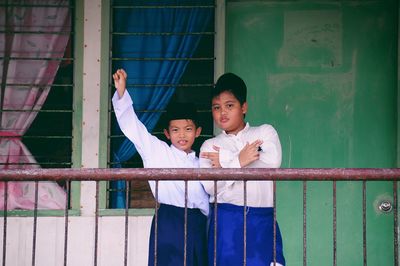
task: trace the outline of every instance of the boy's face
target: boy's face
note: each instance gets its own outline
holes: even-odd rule
[[[201,127],[196,128],[196,126],[192,120],[188,119],[180,119],[176,120],[170,120],[168,130],[164,129],[164,133],[166,137],[170,140],[173,145],[180,150],[184,151],[187,153],[191,152],[191,149],[196,137],[200,135],[201,131]]]
[[[246,101],[242,106],[237,99],[231,92],[225,91],[220,94],[212,99],[212,112],[213,118],[216,124],[228,134],[236,134],[245,127],[244,115],[247,111],[247,105]]]

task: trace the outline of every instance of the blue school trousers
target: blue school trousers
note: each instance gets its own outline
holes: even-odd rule
[[[217,205],[217,236],[216,261],[218,266],[242,266],[244,259],[244,207],[224,203]],[[274,208],[264,208],[246,207],[246,266],[270,266],[270,262],[274,262],[274,239],[273,226],[274,220],[273,216]],[[214,257],[215,205],[210,203],[210,212],[208,242],[209,265],[214,265]],[[283,253],[282,240],[278,224],[276,222],[276,262],[285,265],[285,261]]]
[[[180,207],[165,204],[161,204],[158,210],[157,257],[157,266],[177,266],[184,265],[184,235],[185,209]],[[198,209],[193,209],[187,208],[187,253],[186,260],[187,266],[207,266],[207,217]],[[154,256],[155,220],[155,215],[152,220],[149,248],[149,255],[148,266],[154,266]]]

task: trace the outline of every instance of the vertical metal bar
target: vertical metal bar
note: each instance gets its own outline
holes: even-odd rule
[[[125,180],[125,188],[126,186],[125,193],[125,230],[124,249],[124,266],[127,266],[128,262],[127,257],[128,259],[127,253],[128,255],[128,245],[129,225],[128,227],[129,222],[128,218],[129,204],[129,200],[130,188],[128,180]]]
[[[244,256],[243,261],[243,265],[246,266],[246,258],[247,254],[246,253],[247,245],[247,241],[246,237],[247,233],[247,195],[247,182],[245,179],[243,182],[244,197],[244,201],[243,220],[243,248],[244,246],[243,254]]]
[[[185,202],[184,219],[184,260],[183,262],[184,266],[186,266],[187,260],[187,228],[188,216],[187,218],[188,212],[187,206],[188,198],[188,182],[189,181],[185,180]]]
[[[95,215],[95,231],[94,256],[94,266],[97,266],[97,262],[98,244],[98,225],[99,199],[99,181],[96,181],[96,198]]]
[[[72,181],[66,180],[66,203],[64,213],[64,226],[65,224],[64,233],[64,266],[67,266],[67,262],[68,246],[68,226],[69,204],[70,186],[70,182]]]
[[[38,181],[35,181],[35,196],[34,205],[33,230],[32,256],[32,266],[35,266],[36,261],[36,241],[37,223],[37,215],[38,197]]]
[[[398,206],[397,187],[397,181],[394,181],[393,184],[393,200],[394,220],[394,265],[397,266],[399,265],[399,252],[398,247],[399,249],[398,242],[399,233],[398,230]]]
[[[307,211],[307,181],[303,181],[303,266],[306,266],[307,264]]]
[[[277,219],[276,216],[276,182],[277,181],[273,180],[273,263],[274,261],[273,265],[276,266],[276,239],[277,235],[276,228],[276,223]]]
[[[4,198],[4,214],[3,218],[4,222],[3,233],[3,260],[2,265],[5,266],[6,266],[6,251],[7,235],[7,211],[8,205],[7,207],[8,195],[8,181],[4,182],[5,187]]]
[[[154,235],[154,266],[157,266],[157,254],[158,230],[158,184],[159,180],[156,180],[155,187],[155,218]]]
[[[333,266],[336,266],[337,264],[337,209],[336,186],[336,182],[334,179],[333,184]]]
[[[214,252],[214,260],[213,262],[214,266],[217,266],[217,231],[218,213],[218,208],[217,197],[218,199],[217,192],[217,180],[214,180]]]
[[[362,188],[363,190],[363,200],[362,204],[363,212],[363,265],[366,266],[367,264],[367,252],[366,233],[366,182],[364,179]]]

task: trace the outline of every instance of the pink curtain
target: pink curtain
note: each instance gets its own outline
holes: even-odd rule
[[[0,6],[0,28],[7,33],[0,33],[0,55],[3,59],[0,65],[0,72],[2,84],[2,96],[0,121],[0,169],[31,168],[36,168],[40,167],[33,156],[20,139],[31,125],[46,99],[60,64],[60,60],[45,60],[52,58],[63,58],[69,35],[71,19],[67,1],[52,1],[48,0],[28,1],[12,1],[11,4],[26,4],[27,7],[14,6],[6,8]],[[8,182],[8,194],[7,209],[33,209],[35,201],[35,182],[24,182]],[[46,181],[39,182],[38,197],[38,209],[65,209],[66,201],[65,191],[55,182]],[[0,182],[0,209],[4,209],[5,182]],[[31,7],[35,5],[51,5],[55,7]],[[41,34],[25,32],[42,32]],[[67,34],[57,34],[61,31]]]

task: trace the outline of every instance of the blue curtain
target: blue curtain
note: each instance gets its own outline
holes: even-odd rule
[[[199,34],[178,34],[183,32],[192,33],[204,31],[214,13],[212,8],[141,8],[123,9],[115,8],[113,13],[114,23],[113,32],[126,33],[136,33],[134,34],[118,34],[113,36],[113,58],[130,58],[134,60],[113,60],[113,72],[119,68],[125,69],[128,75],[127,86],[139,118],[151,133],[162,113],[152,111],[165,109],[175,90],[175,86],[164,86],[168,84],[178,85],[188,63],[188,60],[158,60],[162,58],[189,58],[193,56],[201,37]],[[124,139],[117,149],[113,151],[113,167],[121,167],[121,163],[130,159],[137,152],[134,145],[129,139]],[[126,185],[125,181],[113,181],[110,185],[110,208],[125,208],[125,193]],[[179,5],[187,4],[188,0],[180,1],[163,1],[167,4]],[[150,5],[150,1],[143,1],[140,5]],[[141,84],[130,88],[129,84]],[[127,4],[126,1],[120,1],[120,4]],[[164,34],[148,34],[150,33],[166,33]],[[137,0],[134,5],[138,5]],[[157,1],[158,6],[161,1]],[[149,112],[139,112],[146,110]]]

